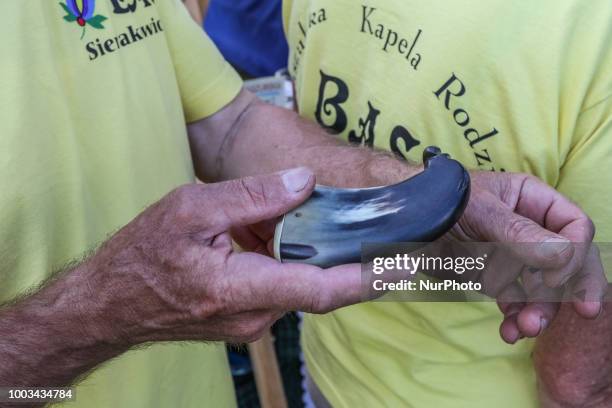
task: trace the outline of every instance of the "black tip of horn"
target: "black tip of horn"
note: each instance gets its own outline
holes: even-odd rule
[[[438,156],[442,153],[440,148],[439,148],[435,146],[430,146],[426,148],[425,148],[423,152],[423,162],[426,166],[428,165],[430,160]]]
[[[426,148],[425,148],[423,152],[423,162],[426,168],[429,166],[431,160],[437,157],[441,157],[450,158],[450,154],[442,153],[441,149],[435,146],[430,146]]]
[[[280,246],[280,256],[283,261],[288,260],[305,260],[316,256],[319,252],[313,247],[308,245],[292,244],[282,243]]]

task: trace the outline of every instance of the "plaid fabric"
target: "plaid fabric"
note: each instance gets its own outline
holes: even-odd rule
[[[301,362],[300,363],[299,318],[295,313],[289,313],[276,323],[271,329],[275,339],[275,348],[284,388],[289,408],[303,408],[302,395],[302,376],[300,372]],[[252,369],[246,348],[238,350],[230,345],[228,349],[238,404],[239,408],[261,408],[258,396]]]

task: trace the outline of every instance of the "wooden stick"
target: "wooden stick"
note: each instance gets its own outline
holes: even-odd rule
[[[250,355],[260,402],[263,408],[288,408],[287,400],[285,395],[279,368],[274,347],[274,341],[271,333],[268,331],[261,339],[253,343],[249,344],[249,353]]]

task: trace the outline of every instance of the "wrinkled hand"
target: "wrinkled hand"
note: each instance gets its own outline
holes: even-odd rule
[[[302,310],[315,313],[321,313],[360,301],[360,269],[358,265],[346,266],[324,270],[308,265],[283,265],[269,257],[254,253],[239,253],[233,250],[231,238],[227,232],[230,228],[260,223],[276,218],[302,203],[311,193],[316,180],[309,170],[303,168],[272,175],[248,178],[210,185],[187,185],[177,189],[148,209],[109,240],[90,261],[96,274],[90,278],[104,309],[99,312],[112,317],[110,330],[120,330],[119,337],[131,345],[149,341],[182,340],[214,340],[234,342],[247,342],[255,340],[275,321],[289,310]]]
[[[594,225],[586,214],[576,205],[552,188],[535,177],[523,174],[480,172],[472,172],[472,195],[465,213],[451,233],[454,238],[465,241],[509,242],[514,243],[543,243],[543,245],[525,245],[517,246],[519,253],[515,254],[523,263],[538,271],[523,273],[522,286],[517,282],[509,283],[500,293],[499,298],[515,299],[522,294],[524,302],[500,302],[499,306],[505,316],[500,328],[500,333],[505,342],[514,343],[523,337],[535,337],[543,331],[556,315],[559,305],[555,302],[530,301],[531,297],[538,299],[552,296],[551,291],[569,281],[574,291],[585,291],[584,300],[574,298],[573,307],[580,316],[594,319],[601,311],[601,302],[592,300],[602,298],[607,288],[607,283],[596,248],[589,245],[572,245],[572,243],[590,243],[594,235]]]
[[[607,282],[598,255],[587,250],[596,250],[595,246],[571,244],[576,243],[590,243],[594,235],[594,226],[590,219],[580,208],[558,192],[535,177],[523,174],[480,172],[471,172],[472,184],[471,198],[463,216],[453,229],[445,238],[468,242],[543,243],[543,245],[518,245],[513,247],[517,252],[514,259],[530,266],[531,271],[515,275],[496,278],[498,299],[513,299],[509,302],[499,301],[499,305],[505,317],[500,327],[500,335],[507,343],[514,343],[523,337],[537,337],[554,318],[559,307],[559,302],[546,302],[539,299],[561,299],[557,288],[567,282],[574,292],[586,291],[584,297],[587,301],[577,299],[572,303],[577,313],[586,318],[595,318],[599,313],[602,304],[591,299],[601,299],[607,287]],[[232,236],[243,248],[263,254],[272,254],[273,237],[276,220],[268,220],[254,224],[232,229]]]

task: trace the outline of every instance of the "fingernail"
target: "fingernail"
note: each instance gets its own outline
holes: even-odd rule
[[[301,167],[286,171],[282,175],[282,179],[286,189],[291,192],[296,193],[300,192],[305,189],[313,175],[309,169],[305,167]]]
[[[549,323],[548,319],[541,317],[540,320],[540,330],[538,334],[538,335],[542,334],[544,330],[548,327]]]
[[[562,238],[550,238],[540,244],[540,251],[543,256],[547,258],[553,258],[565,251],[570,247],[571,243],[569,240]]]

